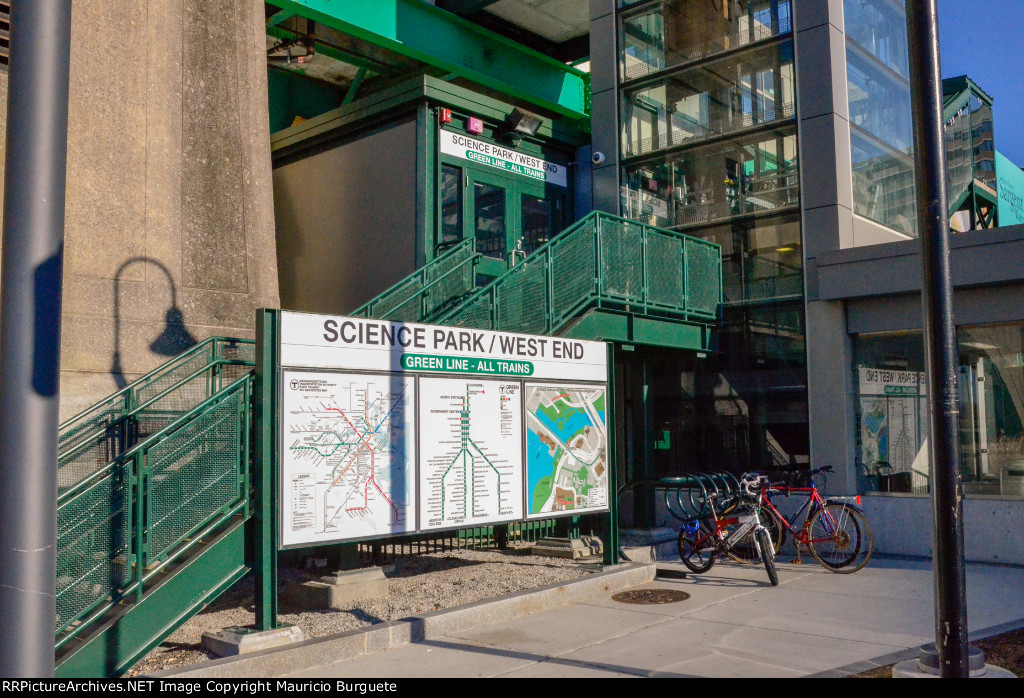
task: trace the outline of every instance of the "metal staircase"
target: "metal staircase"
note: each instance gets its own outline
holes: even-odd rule
[[[474,249],[469,239],[352,313],[357,316],[536,334],[572,336],[576,338],[634,342],[700,350],[710,349],[722,299],[721,250],[716,244],[601,212],[593,212],[562,232],[517,265],[482,288],[476,286],[475,268],[481,257]]]
[[[60,426],[55,648],[58,677],[109,676],[122,673],[212,600],[247,573],[244,523],[250,515],[250,424],[254,353],[253,341],[213,338],[204,342]]]
[[[56,663],[59,677],[119,676],[196,613],[249,572],[256,527],[246,524],[258,514],[250,491],[263,474],[254,472],[251,443],[255,349],[253,341],[211,338],[59,426]],[[602,213],[591,213],[485,287],[477,287],[475,240],[466,240],[352,314],[357,316],[596,339],[642,342],[697,349],[708,349],[721,301],[721,255],[717,245]]]

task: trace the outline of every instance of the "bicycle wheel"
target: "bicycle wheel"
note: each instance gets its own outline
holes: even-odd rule
[[[753,538],[767,573],[772,586],[778,586],[779,582],[778,575],[774,559],[774,553],[768,531],[764,528],[756,528],[753,534]]]
[[[715,550],[712,546],[713,541],[708,537],[709,533],[702,522],[696,529],[689,529],[685,526],[680,532],[677,545],[681,561],[688,569],[697,574],[701,574],[711,569],[715,560]]]
[[[830,503],[814,513],[809,522],[808,531],[810,551],[815,559],[824,567],[835,573],[853,573],[864,567],[870,558],[873,551],[873,537],[867,521],[859,512],[847,505],[839,503]]]
[[[759,507],[758,512],[760,522],[766,529],[775,554],[780,550],[784,539],[784,529],[775,514],[766,507]],[[761,558],[751,536],[731,547],[727,552],[728,557],[734,561],[743,564],[754,564],[760,562]]]

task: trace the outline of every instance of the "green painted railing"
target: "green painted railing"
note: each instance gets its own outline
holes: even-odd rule
[[[99,471],[142,439],[166,426],[252,369],[255,356],[254,342],[250,340],[215,337],[204,341],[167,363],[60,425],[58,453],[58,490],[64,492],[88,476]]]
[[[408,322],[426,322],[437,313],[447,309],[476,290],[476,266],[482,256],[475,252],[475,239],[466,239],[454,246],[444,254],[436,258],[380,295],[350,314],[354,317],[372,318]]]
[[[185,558],[227,522],[249,514],[250,403],[253,375],[250,371],[200,402],[62,492],[58,500],[58,520],[55,646],[59,654],[69,641],[86,631],[92,631],[105,616],[124,602],[140,602],[175,563]],[[145,404],[159,402],[166,389]]]
[[[554,335],[592,308],[601,308],[670,320],[715,323],[722,300],[721,247],[706,241],[596,211],[571,226],[486,287],[480,289],[455,308],[431,320],[437,324],[535,334]]]

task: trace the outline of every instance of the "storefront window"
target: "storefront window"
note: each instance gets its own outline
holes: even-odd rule
[[[928,449],[929,417],[922,336],[919,331],[858,336],[855,341],[855,368],[858,470],[862,490],[928,493],[930,478]],[[961,454],[961,467],[965,493],[1024,497],[1024,325],[961,327],[958,332]]]

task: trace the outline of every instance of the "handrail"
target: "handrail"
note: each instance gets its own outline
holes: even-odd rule
[[[485,329],[504,330],[495,316],[499,292],[508,284],[524,281],[531,272],[536,274],[537,264],[544,264],[543,283],[547,305],[542,329],[531,328],[531,333],[554,334],[591,305],[625,308],[634,312],[661,313],[672,316],[704,320],[716,319],[722,298],[720,246],[677,232],[646,225],[623,217],[595,211],[577,222],[533,252],[524,263],[517,265],[468,297],[458,306],[441,315],[435,322],[459,326],[459,316],[480,303],[489,308]],[[592,265],[593,285],[577,273],[572,280],[580,286],[580,295],[566,308],[559,311],[555,306],[555,282],[552,267],[556,251],[577,241],[580,235],[594,236],[593,257],[588,263]],[[608,225],[639,232],[638,244],[643,278],[634,289],[619,289],[609,277],[617,268],[612,260],[602,259],[604,245],[616,242],[603,236],[610,234]],[[678,261],[682,270],[678,300],[674,303],[660,299],[651,291],[650,274],[651,258],[648,242],[652,237],[677,242],[682,256]],[[694,307],[687,279],[693,263],[689,254],[693,246],[710,248],[717,252],[717,301],[714,311]]]
[[[131,489],[124,496],[125,515],[132,523],[125,532],[127,537],[123,565],[132,567],[131,578],[122,586],[112,587],[71,617],[61,619],[61,626],[56,628],[56,649],[60,648],[113,607],[134,595],[136,602],[143,598],[148,583],[169,565],[199,545],[200,541],[237,514],[248,512],[248,442],[250,434],[248,421],[249,399],[253,375],[251,371],[237,379],[114,459],[100,470],[77,483],[59,497],[58,512],[77,501],[105,479],[115,475],[120,471],[126,472],[124,487]],[[204,518],[189,530],[183,538],[175,539],[155,555],[155,564],[147,566],[149,530],[144,527],[143,512],[147,510],[153,484],[148,456],[153,447],[170,438],[222,404],[233,399],[240,400],[238,413],[240,434],[239,442],[235,444],[238,470],[238,492],[217,511],[203,513]],[[115,550],[100,552],[98,559],[111,560]],[[74,551],[77,545],[62,549]],[[64,589],[75,587],[73,583]]]
[[[169,433],[176,430],[193,419],[212,405],[218,404],[228,397],[241,384],[252,379],[253,374],[249,373],[237,379],[232,383],[181,415],[171,422],[114,458],[101,469],[84,478],[67,489],[58,498],[58,510],[61,505],[73,499],[71,495],[95,481],[100,479],[120,465],[122,461],[129,460],[142,450],[147,449],[157,442],[166,438]]]
[[[206,365],[145,402],[131,409],[107,425],[96,430],[87,435],[81,437],[81,442],[72,447],[69,451],[59,454],[58,459],[63,460],[70,459],[93,445],[91,441],[94,438],[100,438],[124,421],[138,414],[157,402],[163,399],[179,388],[205,373],[214,366],[230,365],[251,366],[250,362],[232,359],[217,359]]]
[[[92,412],[109,404],[119,397],[126,397],[136,390],[161,377],[208,347],[222,342],[230,344],[245,345],[256,345],[254,340],[223,337],[209,337],[148,374],[142,376],[118,391],[80,412],[59,425],[58,431],[62,432],[83,420]]]
[[[425,287],[434,285],[430,277],[431,272],[450,263],[452,259],[469,252],[473,252],[469,259],[478,260],[480,255],[475,252],[475,238],[466,238],[453,246],[443,254],[433,259],[377,296],[350,313],[351,317],[372,317],[375,309],[379,304],[392,299],[393,295],[403,290],[416,281],[420,281],[421,287],[397,304],[395,308],[405,305],[411,299],[423,293]],[[448,271],[438,279],[448,275]]]

